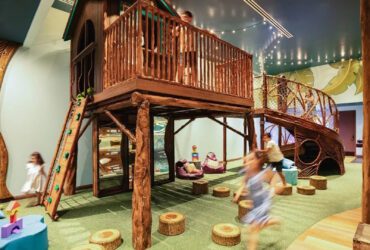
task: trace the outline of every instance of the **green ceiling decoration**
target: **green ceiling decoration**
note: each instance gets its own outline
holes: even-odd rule
[[[329,65],[333,68],[338,69],[337,75],[332,78],[329,82],[322,90],[328,94],[333,95],[338,95],[344,93],[353,83],[356,87],[356,94],[362,93],[363,89],[363,72],[362,61],[356,60],[350,60],[331,64]]]
[[[314,82],[314,77],[311,68],[305,68],[307,69],[297,70],[295,71],[282,73],[286,78],[292,81],[293,81],[305,84],[305,85],[310,86],[312,87]]]

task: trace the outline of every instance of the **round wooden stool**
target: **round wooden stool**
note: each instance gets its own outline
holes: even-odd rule
[[[185,216],[177,212],[169,212],[161,215],[160,214],[159,221],[159,225],[158,232],[164,235],[170,236],[182,234],[185,230]]]
[[[213,189],[213,196],[218,197],[229,197],[230,195],[230,189],[227,187],[222,186],[218,186]]]
[[[316,191],[315,187],[311,186],[297,186],[297,193],[304,195],[314,195],[315,193],[315,189]]]
[[[275,185],[275,194],[280,195],[292,195],[292,185],[288,183],[287,183],[284,187],[282,183],[279,183]]]
[[[121,237],[121,235],[119,231],[115,229],[104,229],[92,234],[89,240],[90,243],[97,244],[102,246],[107,250],[112,250],[116,249],[121,245],[123,241]]]
[[[244,189],[241,193],[240,198],[239,196],[238,202],[242,200],[247,200],[248,198],[248,196],[249,194],[247,189]],[[235,197],[237,192],[236,190],[233,194],[233,197]]]
[[[239,227],[236,226],[232,224],[226,223],[223,223],[213,226],[212,233],[212,240],[217,244],[225,246],[233,246],[239,244],[241,240],[241,233]]]
[[[208,181],[206,180],[196,180],[198,181],[193,181],[192,193],[196,195],[203,194],[208,194]]]
[[[322,176],[315,175],[310,177],[310,185],[315,187],[316,189],[321,190],[326,190],[327,188],[327,178]]]
[[[253,208],[253,201],[251,200],[243,200],[238,203],[238,217],[240,221],[242,218],[243,217]]]
[[[85,245],[80,245],[72,248],[71,250],[104,250],[106,249],[102,246],[97,244],[83,244]]]

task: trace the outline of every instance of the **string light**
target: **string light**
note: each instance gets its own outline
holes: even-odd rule
[[[215,30],[215,33],[221,33],[222,35],[226,33],[231,33],[235,34],[236,32],[241,31],[245,32],[249,29],[257,28],[255,27],[258,25],[260,25],[264,22],[260,21],[262,22],[259,22],[249,25],[245,27],[238,28],[238,29],[222,30]]]

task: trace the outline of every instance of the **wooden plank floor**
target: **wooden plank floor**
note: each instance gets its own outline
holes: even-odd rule
[[[317,223],[310,228],[302,234],[289,246],[288,250],[328,250],[326,249],[347,250],[352,249],[352,240],[356,230],[361,217],[361,208],[351,210],[330,216]]]

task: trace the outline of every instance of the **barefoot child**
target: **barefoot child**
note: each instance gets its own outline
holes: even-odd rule
[[[30,159],[26,166],[27,174],[27,178],[26,182],[23,186],[21,191],[24,193],[31,193],[35,192],[37,196],[37,202],[35,206],[40,204],[41,194],[45,180],[46,176],[44,169],[44,161],[40,153],[36,152],[35,152],[31,154]]]
[[[248,188],[251,200],[253,201],[253,208],[242,219],[243,223],[249,224],[249,231],[248,235],[249,237],[247,250],[253,250],[257,249],[259,232],[263,229],[269,226],[280,223],[279,219],[273,218],[269,215],[271,207],[271,194],[270,190],[264,187],[263,183],[271,180],[270,176],[271,169],[268,168],[263,170],[262,167],[264,162],[262,153],[258,152],[252,152],[244,159],[245,169],[245,174],[242,183],[235,196],[233,202],[237,203],[238,200],[244,188]]]
[[[266,153],[269,162],[272,166],[276,168],[277,173],[280,177],[282,181],[284,186],[286,185],[286,180],[284,175],[283,174],[282,169],[282,165],[284,157],[284,156],[279,147],[272,139],[270,133],[265,133],[263,137],[263,139],[265,143],[265,148],[264,150],[260,150],[260,152],[265,153]]]

